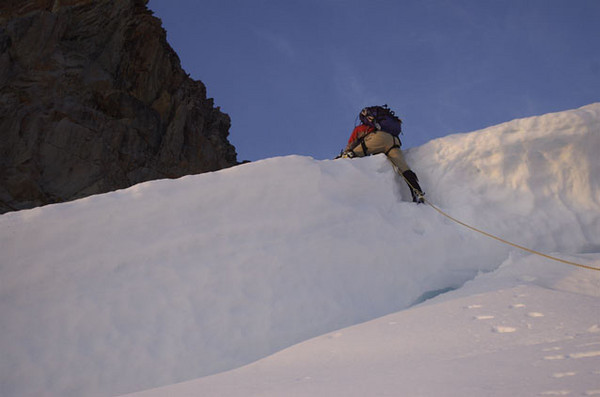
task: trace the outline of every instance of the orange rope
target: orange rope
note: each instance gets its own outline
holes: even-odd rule
[[[600,271],[600,268],[585,265],[570,261],[565,260],[539,252],[534,250],[511,242],[476,228],[465,223],[449,215],[434,205],[422,195],[423,201],[442,215],[455,222],[467,228],[503,243],[525,251],[537,255],[566,264],[590,270]],[[410,183],[400,172],[398,172],[404,179],[411,189],[415,191]]]

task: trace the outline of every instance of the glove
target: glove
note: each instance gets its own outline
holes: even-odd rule
[[[344,158],[352,158],[356,156],[354,152],[352,151],[346,151],[342,150],[339,155],[336,156],[335,159]]]

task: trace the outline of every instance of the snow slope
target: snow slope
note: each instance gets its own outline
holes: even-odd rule
[[[524,254],[452,223],[429,207],[407,202],[409,194],[383,155],[351,160],[317,161],[307,157],[291,156],[269,159],[213,173],[147,183],[105,195],[0,216],[0,395],[5,396],[71,396],[118,395],[201,377],[205,378],[139,395],[400,395],[441,395],[519,395],[513,391],[596,393],[600,393],[600,274]],[[476,132],[443,137],[406,153],[431,201],[458,218],[514,242],[599,267],[600,253],[600,103],[575,110],[518,120]],[[426,298],[455,289],[415,307]]]
[[[361,324],[329,333],[294,346],[242,368],[193,381],[133,394],[127,397],[261,396],[478,396],[600,395],[600,330],[598,314],[600,295],[600,279],[581,270],[572,270],[534,257],[518,258],[513,255],[496,272],[479,277],[460,289],[437,297],[421,305]],[[570,258],[600,264],[600,255],[594,254]]]

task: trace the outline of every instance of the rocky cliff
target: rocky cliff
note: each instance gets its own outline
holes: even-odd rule
[[[160,20],[152,16],[143,0],[5,0],[0,5],[0,213],[74,199],[126,187],[149,180],[216,170],[237,164],[235,149],[227,140],[230,120],[207,96],[203,82],[193,80],[182,70],[178,57],[168,44]]]

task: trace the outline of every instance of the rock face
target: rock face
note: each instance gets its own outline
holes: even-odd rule
[[[147,0],[4,0],[0,6],[0,213],[74,199],[126,187],[144,181],[216,170],[237,164],[235,149],[227,140],[231,120],[206,95],[206,89],[202,82],[192,80],[181,68],[179,59],[168,43],[160,22],[146,7]]]

